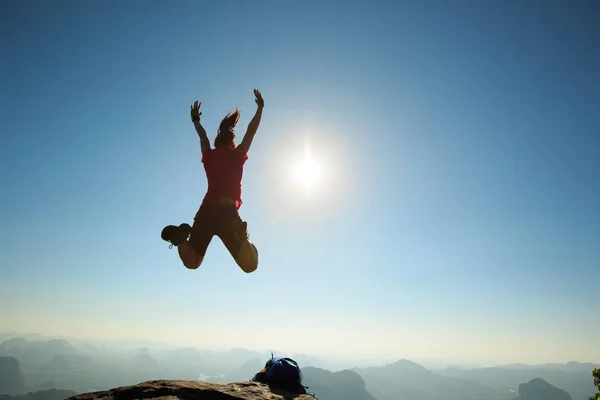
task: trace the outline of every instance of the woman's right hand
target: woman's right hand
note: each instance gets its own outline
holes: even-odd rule
[[[202,114],[203,113],[199,111],[201,103],[196,100],[194,104],[192,106],[191,104],[190,115],[192,119],[193,119],[197,117],[199,119]]]

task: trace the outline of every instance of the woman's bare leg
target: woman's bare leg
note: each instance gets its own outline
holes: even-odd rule
[[[238,254],[234,258],[239,267],[245,272],[248,273],[254,272],[258,266],[258,251],[255,245],[250,241],[246,239],[242,243],[239,250]]]
[[[201,264],[205,256],[197,256],[196,252],[192,246],[187,239],[181,243],[177,246],[178,250],[179,256],[185,267],[189,269],[197,269]]]

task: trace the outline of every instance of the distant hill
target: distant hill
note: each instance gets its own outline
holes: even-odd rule
[[[22,365],[41,365],[48,364],[57,355],[69,356],[74,355],[78,355],[78,349],[65,340],[53,339],[45,341],[29,341],[21,336],[3,341],[0,345],[0,356],[11,357],[17,358]]]
[[[395,400],[399,399],[424,400],[505,400],[513,396],[509,390],[497,390],[476,381],[443,376],[425,368],[418,364],[408,360],[400,360],[394,363],[381,367],[371,367],[363,369],[352,369],[363,377],[366,383],[366,389],[379,400]]]
[[[152,357],[148,348],[139,349],[135,359],[136,368],[142,370],[150,370],[154,368],[158,365],[158,361],[153,357]]]
[[[48,368],[55,372],[71,372],[73,369],[67,360],[65,356],[61,355],[56,355],[48,364]]]
[[[330,371],[313,367],[302,368],[304,385],[309,387],[309,392],[314,392],[319,400],[377,400],[372,394],[367,391],[365,381],[360,375],[353,371],[349,370],[343,370],[334,373]]]
[[[519,400],[572,400],[570,395],[563,390],[551,385],[542,379],[537,378],[525,383],[519,385]]]
[[[13,394],[22,393],[26,388],[24,381],[24,377],[17,359],[13,357],[0,357],[0,394]]]

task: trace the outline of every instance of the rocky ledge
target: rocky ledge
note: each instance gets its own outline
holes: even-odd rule
[[[295,394],[269,387],[268,385],[252,382],[226,383],[228,384],[194,381],[153,380],[141,383],[136,385],[120,387],[105,391],[91,392],[71,397],[67,400],[135,400],[140,399],[173,400],[179,399],[184,400],[227,400],[231,399],[246,400],[257,400],[261,399],[276,400],[315,400],[313,396]]]

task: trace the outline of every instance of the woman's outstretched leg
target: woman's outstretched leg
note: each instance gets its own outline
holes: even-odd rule
[[[254,272],[258,266],[258,251],[255,245],[249,240],[249,236],[247,230],[247,224],[240,219],[238,215],[236,215],[234,220],[225,231],[221,234],[219,236],[239,267],[245,272],[248,273]]]
[[[238,265],[244,272],[249,273],[253,272],[257,269],[258,265],[258,251],[255,245],[249,240],[245,238],[241,244],[237,256],[233,256],[235,260]]]

